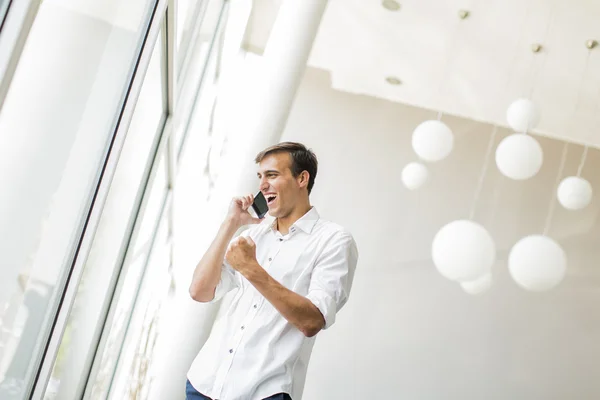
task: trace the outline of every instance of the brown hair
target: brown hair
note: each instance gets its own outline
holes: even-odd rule
[[[318,165],[318,161],[316,155],[311,149],[307,149],[303,144],[294,142],[283,142],[269,147],[262,151],[256,156],[255,161],[256,163],[260,163],[265,157],[271,154],[285,152],[290,154],[292,161],[291,168],[292,175],[297,178],[303,171],[307,171],[309,175],[309,182],[307,187],[309,195],[311,193],[317,173]]]

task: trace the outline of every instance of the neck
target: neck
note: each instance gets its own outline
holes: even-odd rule
[[[281,234],[286,235],[289,231],[290,227],[299,219],[305,215],[312,207],[309,201],[301,205],[297,206],[291,213],[284,217],[277,217],[277,229]]]

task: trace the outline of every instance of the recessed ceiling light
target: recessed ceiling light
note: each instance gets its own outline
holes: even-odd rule
[[[396,77],[390,76],[386,78],[386,82],[387,82],[392,85],[399,85],[403,82],[401,80]]]
[[[400,9],[400,5],[397,1],[393,0],[382,0],[382,6],[388,10],[393,11],[397,11]]]
[[[462,9],[458,12],[459,17],[464,20],[470,16],[470,12],[468,10]]]

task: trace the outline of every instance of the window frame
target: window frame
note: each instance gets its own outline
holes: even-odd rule
[[[215,47],[222,43],[220,37],[224,34],[230,3],[228,0],[223,0],[221,6],[215,30],[208,48],[206,60],[202,66],[202,70],[200,76],[197,87],[193,88],[193,96],[189,114],[185,116],[185,120],[181,122],[183,129],[179,143],[175,144],[176,148],[175,149],[177,156],[177,163],[181,159],[192,120],[195,113],[202,89],[204,87],[207,76],[208,68],[211,62],[211,58],[216,56],[214,53]],[[198,27],[198,31],[193,44],[195,46],[199,38],[200,27]],[[181,86],[179,81],[177,85]]]
[[[189,31],[189,35],[183,36],[181,44],[177,50],[177,54],[174,60],[175,62],[175,70],[177,78],[186,76],[188,72],[190,62],[197,37],[204,23],[204,19],[208,8],[208,3],[212,0],[200,0],[193,11],[193,19],[195,22]],[[173,42],[175,49],[177,46],[177,27],[174,28],[173,35],[174,40]],[[176,8],[174,11],[174,18],[176,21],[177,15]],[[177,23],[181,23],[183,21],[177,21]]]
[[[6,7],[6,12],[3,19],[0,19],[0,110],[3,105],[28,36],[36,16],[38,12],[41,1],[37,0],[8,0],[8,4]]]

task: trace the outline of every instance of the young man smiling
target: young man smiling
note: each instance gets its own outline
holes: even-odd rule
[[[286,142],[267,148],[256,156],[261,193],[267,198],[270,217],[263,221],[253,218],[247,211],[253,201],[253,195],[233,198],[228,213],[211,245],[196,267],[190,287],[190,296],[198,302],[214,302],[230,291],[235,290],[231,304],[223,316],[215,324],[209,338],[194,361],[189,371],[186,391],[188,400],[218,399],[223,400],[301,399],[308,363],[316,334],[334,323],[336,315],[348,299],[358,258],[358,251],[352,235],[342,227],[319,217],[309,198],[317,173],[317,157],[301,143]],[[256,224],[239,237],[231,240],[238,229],[247,224]]]

